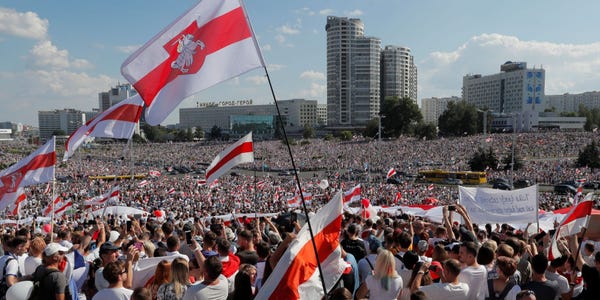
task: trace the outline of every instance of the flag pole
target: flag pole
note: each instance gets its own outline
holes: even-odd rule
[[[301,185],[296,166],[290,145],[281,114],[281,112],[277,101],[269,74],[267,68],[263,65],[269,85],[272,96],[273,97],[277,112],[277,117],[279,125],[281,128],[290,159],[293,169],[296,182],[299,189],[299,193],[302,204],[303,210],[306,217],[306,222],[310,235],[314,253],[317,261],[317,266],[319,271],[319,275],[322,285],[325,296],[328,292],[327,290],[321,265],[315,240],[313,231],[303,193],[302,192]]]
[[[257,178],[256,165],[254,165],[254,195],[253,195],[255,207],[255,221],[256,223],[258,219],[257,210],[258,212],[258,207],[257,188]]]
[[[52,211],[51,220],[50,225],[51,223],[51,229],[50,233],[51,237],[50,241],[53,242],[54,238],[54,229],[55,207],[56,187],[56,182],[55,169],[57,168],[53,168],[52,171],[52,195],[50,200],[52,204]],[[56,143],[55,136],[53,136],[54,142],[54,148],[55,150]]]
[[[539,216],[539,185],[536,184],[536,217],[537,229],[537,233],[541,232],[540,231]]]

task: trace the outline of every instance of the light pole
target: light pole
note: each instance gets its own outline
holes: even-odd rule
[[[513,185],[514,177],[515,150],[516,136],[516,115],[517,114],[513,113],[510,115],[512,116],[513,130],[512,150],[511,159],[511,173],[510,182],[511,186]]]
[[[381,142],[381,138],[382,130],[381,122],[382,118],[385,118],[385,116],[384,116],[380,114],[379,113],[378,120],[378,141]]]

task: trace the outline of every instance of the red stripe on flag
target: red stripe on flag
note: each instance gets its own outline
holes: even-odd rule
[[[245,142],[235,148],[220,160],[212,169],[207,172],[206,177],[206,178],[210,178],[212,174],[213,174],[217,171],[224,165],[237,156],[242,154],[244,153],[248,153],[253,152],[253,143],[254,142],[250,141],[249,142]]]
[[[92,131],[93,132],[97,125],[104,121],[113,120],[122,121],[126,122],[137,123],[141,115],[142,109],[143,107],[139,105],[129,104],[125,104],[112,111],[109,112],[94,124],[86,133],[86,135],[90,135]],[[67,144],[69,144],[70,136],[68,141],[67,139]]]
[[[564,224],[566,225],[574,220],[578,219],[591,215],[591,212],[593,207],[594,201],[583,201],[576,206],[573,212],[565,219],[561,222],[561,225]]]
[[[294,258],[283,277],[288,283],[280,283],[268,299],[299,299],[298,286],[307,281],[317,269],[317,261],[315,256],[313,246],[311,241],[307,241]],[[342,216],[340,215],[325,227],[319,233],[314,236],[314,242],[316,246],[319,258],[323,260],[330,256],[339,245],[339,231],[341,226]],[[327,274],[322,275],[327,277]]]
[[[167,59],[134,84],[134,86],[148,107],[162,88],[180,75],[190,74],[194,74],[202,67],[205,57],[230,45],[251,37],[252,35],[242,8],[239,7],[208,22],[199,29],[196,21],[192,22],[189,26],[164,45],[165,50],[170,55]],[[195,40],[200,40],[205,44],[206,48],[201,50],[194,56],[194,60],[187,73],[183,73],[178,69],[172,68],[171,63],[179,54],[177,51],[177,41],[185,34],[190,34],[194,35]]]

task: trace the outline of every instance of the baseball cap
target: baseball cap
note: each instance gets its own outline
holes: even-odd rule
[[[438,261],[432,261],[430,267],[430,275],[432,279],[432,280],[436,280],[441,277],[443,270],[443,268],[440,262]]]
[[[100,254],[104,254],[112,251],[116,251],[120,249],[119,248],[109,241],[102,244],[99,251]]]
[[[372,253],[376,253],[378,249],[382,247],[382,243],[380,240],[373,236],[370,236],[367,241],[368,241],[369,247]]]
[[[109,242],[113,243],[120,237],[120,233],[116,231],[112,230],[111,232],[110,230],[109,237]]]
[[[59,252],[67,252],[70,250],[69,249],[57,243],[51,243],[47,245],[44,250],[44,255],[47,256],[51,256]]]

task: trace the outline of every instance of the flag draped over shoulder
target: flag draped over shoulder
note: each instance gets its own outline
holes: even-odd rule
[[[305,224],[283,255],[267,280],[263,285],[255,299],[320,299],[324,294],[315,254],[307,224]],[[341,250],[339,239],[341,229],[343,202],[342,193],[340,190],[331,200],[310,219],[314,234],[314,238],[324,277],[326,287],[329,291],[341,276],[346,266],[345,262],[341,259]]]
[[[9,205],[13,204],[17,197],[18,188],[51,181],[54,177],[56,160],[55,143],[55,136],[47,142],[47,143],[25,158],[8,168],[0,172],[0,210],[4,209]]]
[[[136,89],[146,104],[146,122],[151,125],[159,124],[186,98],[202,90],[256,68],[264,66],[264,62],[243,8],[239,0],[203,0],[174,21],[129,57],[121,66],[121,73]]]
[[[63,161],[68,160],[74,153],[77,148],[87,139],[91,137],[103,137],[110,138],[127,139],[131,138],[134,132],[136,125],[140,118],[143,107],[143,101],[139,95],[135,95],[112,106],[108,109],[101,113],[71,134],[65,145],[65,151]]]
[[[216,156],[206,170],[206,182],[211,184],[222,175],[237,165],[244,163],[249,163],[254,162],[254,158],[252,136],[252,132],[243,137],[235,143],[224,150]]]
[[[594,203],[592,198],[593,194],[589,193],[582,201],[572,207],[568,214],[564,218],[556,229],[555,234],[553,235],[548,253],[548,258],[552,260],[562,256],[562,255],[558,248],[558,240],[563,237],[571,236],[580,233],[583,228],[587,228]]]

